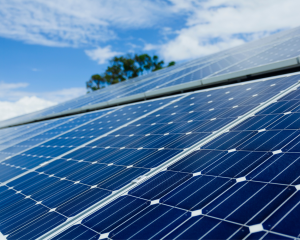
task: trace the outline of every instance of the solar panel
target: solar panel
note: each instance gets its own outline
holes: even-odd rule
[[[296,66],[298,63],[298,59],[300,53],[297,47],[300,40],[300,32],[298,27],[290,30],[275,34],[269,37],[211,55],[207,56],[182,64],[165,69],[145,76],[141,76],[97,91],[40,111],[5,121],[0,122],[1,127],[32,121],[55,114],[65,113],[76,108],[78,112],[82,108],[87,109],[93,105],[110,106],[116,103],[121,103],[130,99],[141,99],[158,94],[162,95],[169,88],[182,84],[195,83],[194,87],[214,83],[218,83],[222,78],[222,81],[240,76],[287,67]],[[240,71],[250,70],[248,72],[244,72],[240,75]],[[227,75],[231,73],[235,73],[235,75]],[[156,92],[161,89],[163,91]]]
[[[299,163],[298,139],[299,132],[298,113],[300,105],[298,91],[294,89],[282,97],[269,101],[269,104],[248,118],[201,147],[201,149],[194,151],[156,175],[130,191],[124,196],[120,197],[61,233],[54,239],[62,239],[72,235],[76,230],[76,236],[89,230],[94,230],[93,234],[98,233],[95,237],[117,239],[133,238],[138,239],[158,238],[167,239],[191,239],[200,238],[217,239],[221,238],[246,239],[261,239],[294,238],[299,236],[298,210],[299,198],[299,173],[295,170]],[[280,83],[273,86],[280,89]]]
[[[45,234],[56,235],[64,230],[61,236],[72,236],[76,234],[84,236],[99,237],[126,238],[138,231],[145,238],[155,232],[161,237],[171,234],[171,230],[177,228],[181,223],[190,221],[191,212],[198,212],[198,207],[193,210],[175,206],[180,199],[169,197],[166,204],[156,201],[164,198],[192,180],[195,187],[201,184],[212,184],[198,194],[207,194],[211,189],[220,188],[208,200],[197,203],[200,206],[211,201],[235,184],[235,178],[222,176],[219,180],[210,183],[215,177],[203,176],[201,165],[209,167],[208,158],[217,161],[224,158],[230,163],[228,148],[218,146],[218,139],[222,139],[224,128],[243,121],[246,116],[260,109],[271,109],[270,102],[296,87],[299,78],[297,74],[260,81],[256,81],[190,93],[122,106],[116,108],[80,115],[75,120],[64,123],[59,127],[66,126],[60,131],[54,128],[25,141],[24,145],[19,143],[13,148],[4,149],[11,157],[0,162],[1,179],[0,196],[1,206],[0,231],[8,238],[39,238]],[[104,223],[95,230],[90,223],[95,217],[104,219]],[[206,143],[216,145],[215,149],[198,150],[195,146]],[[151,230],[140,231],[149,223],[161,219]],[[257,166],[268,158],[267,153],[258,155]],[[124,214],[110,214],[112,209],[124,208]],[[240,166],[245,166],[251,157],[244,156],[246,160]],[[212,216],[205,216],[206,221],[211,221]],[[237,133],[233,130],[225,134]],[[237,147],[233,153],[241,151]],[[104,218],[100,211],[106,212]],[[89,222],[88,226],[84,224],[85,220]],[[111,201],[110,205],[101,207]],[[243,141],[249,136],[245,134]],[[220,222],[226,222],[222,217]],[[79,221],[83,224],[75,225]],[[237,229],[242,229],[238,224]],[[209,140],[214,136],[214,140]]]

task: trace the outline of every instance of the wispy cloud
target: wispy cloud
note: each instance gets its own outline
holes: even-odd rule
[[[89,50],[85,50],[85,53],[93,60],[97,61],[99,65],[100,64],[103,64],[107,62],[108,60],[117,55],[121,55],[123,53],[121,52],[112,51],[111,49],[111,46],[110,45],[103,48],[99,47],[98,47],[95,49]]]
[[[0,101],[0,110],[1,114],[0,117],[0,121],[3,120],[15,117],[21,115],[36,111],[52,106],[56,104],[55,102],[44,100],[46,99],[39,98],[35,96],[25,96],[27,97],[22,97],[22,98],[15,102],[4,101]]]
[[[32,92],[26,91],[26,87],[30,85],[27,83],[7,83],[2,81],[0,84],[0,111],[1,113],[0,120],[2,120],[10,118],[42,109],[56,104],[62,102],[78,97],[86,93],[86,88],[69,88],[56,91]]]
[[[2,92],[13,89],[24,88],[28,87],[29,84],[27,83],[7,83],[3,81],[1,81],[0,84],[0,91],[4,91]],[[1,92],[0,94],[1,96]]]
[[[131,0],[127,1],[119,0],[87,0],[83,1],[79,0],[54,0],[50,1],[38,0],[29,0],[25,1],[19,0],[0,0],[0,36],[23,41],[28,43],[52,46],[97,46],[101,42],[116,38],[116,32],[111,29],[142,28],[153,26],[168,14],[168,5],[164,1],[158,0],[153,1],[147,0]]]
[[[4,81],[0,82],[0,101],[4,101],[15,102],[25,97],[32,97],[34,96],[54,103],[58,103],[72,99],[85,94],[86,93],[86,89],[82,87],[83,88],[68,88],[55,91],[32,92],[31,92],[26,89],[29,85],[28,83],[8,83]]]
[[[180,60],[192,58],[212,53],[241,44],[254,39],[269,35],[276,31],[298,26],[300,21],[300,15],[298,10],[300,7],[300,1],[296,0],[263,0],[253,0],[249,1],[245,0],[211,0],[207,1],[199,0],[170,0],[173,4],[172,9],[176,14],[185,13],[187,17],[185,27],[176,30],[176,37],[161,45],[159,51],[164,58],[168,60]]]

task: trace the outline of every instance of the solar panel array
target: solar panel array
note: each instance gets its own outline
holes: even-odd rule
[[[300,105],[297,88],[300,76],[295,74],[204,90],[121,106],[98,111],[4,129],[0,130],[3,134],[0,155],[0,232],[8,239],[34,239],[38,238],[71,239],[100,239],[198,238],[257,238],[257,233],[266,238],[272,234],[295,238],[295,232],[285,226],[297,216],[297,212],[285,215],[297,206],[298,174],[292,171],[297,165],[297,141],[299,133],[297,125],[297,110]]]
[[[276,62],[294,58],[300,56],[300,51],[298,47],[300,40],[300,28],[295,28],[288,31],[280,32],[269,37],[211,55],[202,57],[198,59],[182,64],[168,68],[146,75],[113,85],[97,91],[57,105],[43,110],[5,121],[0,122],[0,127],[31,121],[40,117],[44,117],[55,113],[59,113],[74,109],[79,109],[86,106],[113,101],[138,94],[152,92],[156,90],[202,79],[208,79],[213,77],[243,70]]]

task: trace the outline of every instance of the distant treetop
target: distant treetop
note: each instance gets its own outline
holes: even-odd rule
[[[147,54],[136,55],[127,54],[126,56],[114,57],[109,61],[110,63],[106,70],[103,74],[95,74],[91,76],[90,80],[86,82],[86,86],[88,91],[90,90],[94,91],[103,88],[108,85],[115,84],[126,80],[132,78],[158,70],[164,68],[164,61],[159,59],[155,54],[152,58]],[[171,61],[167,66],[168,67],[175,65],[175,61]]]

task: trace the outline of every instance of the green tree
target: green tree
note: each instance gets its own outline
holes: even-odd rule
[[[164,68],[164,61],[159,59],[155,54],[152,58],[147,54],[136,55],[128,54],[126,56],[114,57],[109,61],[109,65],[104,73],[100,75],[99,74],[95,74],[91,76],[90,80],[87,81],[86,84],[87,89],[94,91],[104,87],[108,85],[115,84],[126,80],[132,78],[142,75],[146,73],[156,71],[160,69]],[[175,61],[171,61],[167,67],[175,65]]]

